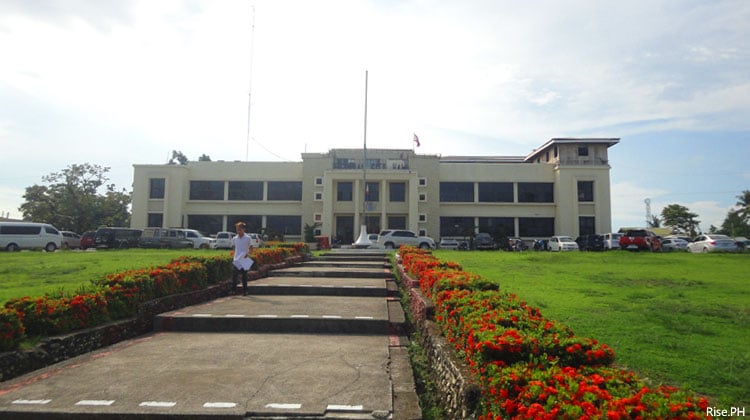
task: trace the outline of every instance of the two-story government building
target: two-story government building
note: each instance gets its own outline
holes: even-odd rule
[[[198,161],[185,164],[134,164],[134,177],[131,227],[189,227],[211,234],[226,230],[233,231],[236,221],[246,221],[249,231],[284,235],[286,240],[301,240],[305,225],[316,225],[316,233],[338,239],[343,244],[354,242],[359,234],[359,225],[366,224],[368,233],[376,233],[383,229],[405,229],[436,238],[469,236],[476,232],[487,232],[493,235],[534,239],[560,235],[573,235],[611,232],[610,168],[607,149],[620,141],[616,138],[553,138],[526,156],[452,156],[422,155],[406,149],[333,149],[326,153],[303,153],[301,162]]]

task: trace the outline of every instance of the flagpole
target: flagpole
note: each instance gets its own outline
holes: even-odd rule
[[[367,133],[367,104],[368,82],[368,72],[366,69],[365,74],[365,92],[364,115],[364,128],[363,155],[364,159],[362,167],[363,167],[363,205],[361,213],[361,228],[359,237],[355,243],[353,244],[355,248],[366,248],[373,244],[368,237],[366,226],[367,187],[366,175],[367,161],[367,147],[366,143]]]

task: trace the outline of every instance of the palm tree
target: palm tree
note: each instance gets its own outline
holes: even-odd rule
[[[750,221],[750,190],[744,190],[741,194],[737,196],[738,200],[736,204],[739,208],[737,211],[738,215],[745,221]]]

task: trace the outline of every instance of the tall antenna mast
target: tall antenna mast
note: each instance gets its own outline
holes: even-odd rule
[[[645,198],[644,202],[646,206],[646,227],[654,227],[650,225],[653,223],[653,219],[651,209],[651,202],[650,198]]]
[[[367,163],[367,149],[366,145],[367,131],[367,102],[368,80],[368,72],[366,69],[365,76],[365,93],[364,116],[364,134],[363,153],[364,159],[362,167],[363,167],[363,205],[361,215],[361,225],[360,236],[353,245],[357,248],[366,248],[373,244],[368,237],[366,222],[367,190],[368,192],[367,185],[366,171]]]
[[[254,32],[255,12],[255,8],[254,3],[252,7],[251,26],[251,36],[250,55],[249,76],[248,99],[247,131],[246,146],[246,152],[245,161],[249,161],[249,145],[251,137],[250,126],[251,128],[251,112],[252,98],[251,94],[252,88],[253,64],[254,46]]]

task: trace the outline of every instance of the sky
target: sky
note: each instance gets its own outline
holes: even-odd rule
[[[492,0],[445,1],[439,0],[143,0],[0,0],[0,213],[18,218],[26,187],[43,184],[42,176],[85,162],[109,168],[109,182],[131,192],[134,164],[165,164],[176,149],[193,161],[205,153],[213,160],[300,161],[302,153],[363,146],[365,131],[364,104],[367,91],[367,148],[412,148],[414,133],[421,139],[417,154],[524,156],[554,137],[602,137],[622,139],[610,151],[613,228],[645,225],[647,197],[656,216],[666,204],[679,204],[698,214],[702,229],[720,225],[742,191],[750,188],[750,3],[745,0],[520,1]]]

